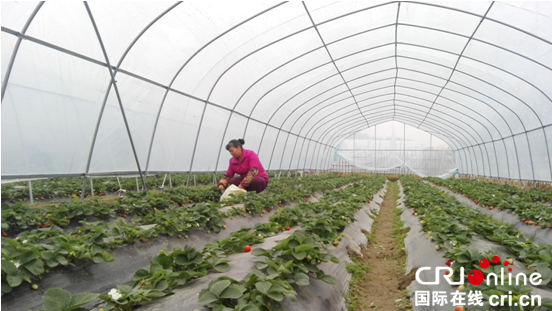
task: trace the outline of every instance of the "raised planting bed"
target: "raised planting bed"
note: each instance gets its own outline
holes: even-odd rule
[[[410,289],[414,310],[452,310],[455,306],[452,301],[455,295],[464,297],[464,301],[456,300],[457,304],[462,302],[468,310],[547,310],[546,307],[552,307],[552,291],[550,285],[552,274],[551,246],[546,244],[535,245],[511,226],[495,220],[491,217],[460,203],[454,198],[425,183],[407,177],[401,179],[406,199],[403,208],[402,220],[411,228],[405,241],[407,249],[407,271],[414,268],[430,267],[430,270],[420,271],[420,279],[424,281],[434,281],[437,273],[440,282],[436,285],[422,284],[416,281],[411,284]],[[505,285],[500,285],[503,278],[498,274],[498,284],[484,282],[475,286],[469,277],[471,270],[478,270],[485,279],[489,273],[500,272],[501,268],[505,269],[508,276],[508,268],[512,268],[512,274],[530,275],[538,270],[544,280],[539,286],[527,285],[510,285],[505,277]],[[541,307],[522,307],[513,304],[506,306],[491,306],[491,296],[509,296],[517,299],[522,295],[541,295]],[[468,305],[470,293],[474,295],[481,291],[481,306]],[[433,300],[433,295],[443,295],[447,298],[445,303]],[[429,292],[429,306],[418,299]],[[444,278],[450,278],[459,284],[451,287]],[[435,272],[438,267],[452,269],[448,271]],[[479,265],[485,260],[489,262],[489,266]],[[505,260],[511,260],[508,267],[503,265]],[[462,280],[460,272],[461,267],[465,270]],[[472,304],[476,302],[476,297],[472,296]]]

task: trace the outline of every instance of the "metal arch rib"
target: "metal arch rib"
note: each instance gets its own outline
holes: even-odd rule
[[[399,19],[400,9],[401,2],[398,2],[398,6],[397,11],[395,26],[395,44],[394,42],[395,49],[395,53],[394,57],[395,63],[395,71],[394,92],[393,99],[394,115],[396,111],[395,108],[396,90],[398,74],[398,63],[397,59],[398,51],[398,23]]]
[[[1,100],[3,104],[3,100],[5,93],[6,89],[16,57],[23,37],[19,36],[12,52],[6,71],[2,84],[1,91]],[[24,36],[34,18],[38,13],[41,8],[46,1],[40,1],[37,5],[33,11],[30,15],[23,27],[20,33]]]
[[[492,1],[485,14],[481,19],[472,33],[472,34],[464,46],[458,57],[454,66],[446,82],[441,89],[435,99],[433,103],[429,109],[426,115],[427,118],[437,99],[448,84],[452,77],[460,60],[462,57],[462,55],[471,41],[477,31],[482,23],[485,19],[486,16],[492,7],[494,3],[494,1]],[[424,122],[425,118],[424,119],[420,124],[420,125]]]
[[[93,136],[85,169],[85,174],[88,174],[95,145],[96,140],[104,110],[110,93],[111,88],[113,85],[113,80],[111,80],[107,88],[106,93],[103,100],[96,124]],[[177,2],[168,8],[151,21],[134,39],[129,45],[125,51],[122,55],[115,68],[119,68],[126,57],[130,50],[148,29],[158,21],[169,12],[182,2]],[[118,69],[114,69],[113,77],[118,73]],[[147,163],[145,171],[147,172]]]
[[[312,18],[312,17],[307,7],[305,2],[302,2],[306,12],[307,12],[308,16],[312,23],[318,35],[324,46],[324,47],[337,71],[343,80],[344,82],[355,102],[357,102],[355,97],[342,74],[331,54],[327,46],[318,29],[318,27]],[[369,126],[369,122],[368,121],[360,109],[360,107],[358,107],[360,112],[362,116],[366,119],[367,126]],[[357,105],[358,106],[358,102]]]
[[[143,189],[146,189],[145,178],[142,173],[139,161],[134,144],[127,120],[122,103],[122,102],[115,79],[114,73],[110,65],[108,56],[100,34],[94,19],[87,2],[83,1],[84,5],[91,21],[93,27],[97,36],[99,42],[107,64],[111,79],[117,98],[129,139],[138,170],[142,183]]]
[[[158,123],[162,109],[170,88],[177,78],[182,71],[192,59],[204,49],[212,43],[217,40],[221,37],[242,25],[251,20],[277,7],[286,3],[287,2],[281,2],[271,7],[266,9],[235,25],[214,38],[205,44],[192,55],[180,68],[176,73],[172,79],[165,93],[160,106],[155,122],[149,149],[147,161],[146,166],[146,171],[149,166],[150,159],[151,153],[152,148]],[[207,104],[208,100],[203,101]],[[190,166],[190,172],[192,169],[191,164]],[[197,137],[199,137],[199,128],[198,133]]]

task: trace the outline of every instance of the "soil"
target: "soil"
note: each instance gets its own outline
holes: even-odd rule
[[[401,292],[413,281],[415,274],[415,269],[405,276],[402,271],[401,265],[404,265],[405,257],[404,250],[399,249],[395,249],[395,243],[393,233],[393,226],[394,210],[396,206],[395,196],[398,191],[397,183],[389,183],[387,192],[381,206],[380,212],[374,225],[372,231],[374,238],[372,243],[368,243],[367,247],[362,249],[363,256],[359,259],[369,267],[369,272],[365,274],[364,278],[357,283],[357,290],[352,294],[359,297],[360,302],[357,310],[410,310],[410,305],[405,293]],[[403,299],[400,303],[396,304],[397,299]]]

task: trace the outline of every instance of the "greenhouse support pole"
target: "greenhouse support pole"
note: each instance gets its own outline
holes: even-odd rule
[[[194,186],[195,188],[197,186],[196,175],[197,174],[193,174]]]
[[[406,170],[406,123],[403,123],[403,163],[404,167],[400,170]]]
[[[171,189],[173,187],[171,178],[171,174],[168,174],[169,180],[169,185]]]
[[[353,164],[352,173],[354,176],[356,165],[356,133],[353,133]]]
[[[188,172],[187,180],[186,184],[186,188],[190,187],[189,186],[190,176],[190,172]]]
[[[114,88],[119,105],[128,136],[136,163],[137,167],[142,183],[144,190],[146,190],[145,178],[144,177],[141,170],[139,161],[134,144],[126,116],[122,103],[116,80],[104,45],[91,11],[89,7],[87,2],[85,0],[84,5],[90,18],[90,20],[97,36],[98,40],[104,56],[110,76],[113,87]]]
[[[430,164],[430,173],[427,175],[432,176],[433,176],[433,159],[432,138],[432,134],[430,133]]]
[[[271,165],[274,153],[275,153],[276,146],[276,142],[277,144],[281,131],[282,133],[281,127],[278,131],[278,133],[275,140],[275,144],[269,160],[269,163],[267,168],[270,169],[271,169]]]
[[[135,177],[136,185],[137,192],[141,191],[139,189],[138,177]]]
[[[164,188],[164,185],[167,178],[167,174],[164,174],[164,177],[161,188]]]
[[[86,176],[84,176],[83,181],[82,189],[81,194],[81,200],[83,200],[84,199],[86,183],[86,178],[87,180]]]
[[[90,194],[92,196],[94,196],[93,179],[91,176],[89,179],[91,191]]]
[[[1,89],[1,95],[2,103],[4,97],[7,86],[16,56],[17,56],[20,45],[23,39],[19,36],[14,46],[8,65],[6,69],[5,75],[3,78]],[[41,0],[37,5],[27,20],[21,31],[21,35],[25,35],[27,30],[34,18],[37,14],[45,2]]]
[[[28,182],[29,191],[30,203],[31,204],[35,203],[34,202],[32,187],[32,184],[30,179]]]

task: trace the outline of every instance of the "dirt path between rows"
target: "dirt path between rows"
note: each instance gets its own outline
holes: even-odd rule
[[[399,190],[396,182],[389,182],[387,192],[381,206],[380,212],[372,229],[367,247],[362,249],[363,257],[359,259],[370,269],[358,283],[352,295],[359,297],[359,302],[357,310],[399,310],[403,311],[411,309],[402,290],[411,282],[412,278],[404,276],[401,267],[405,262],[404,250],[395,248],[395,239],[393,233],[393,226],[397,199]]]

